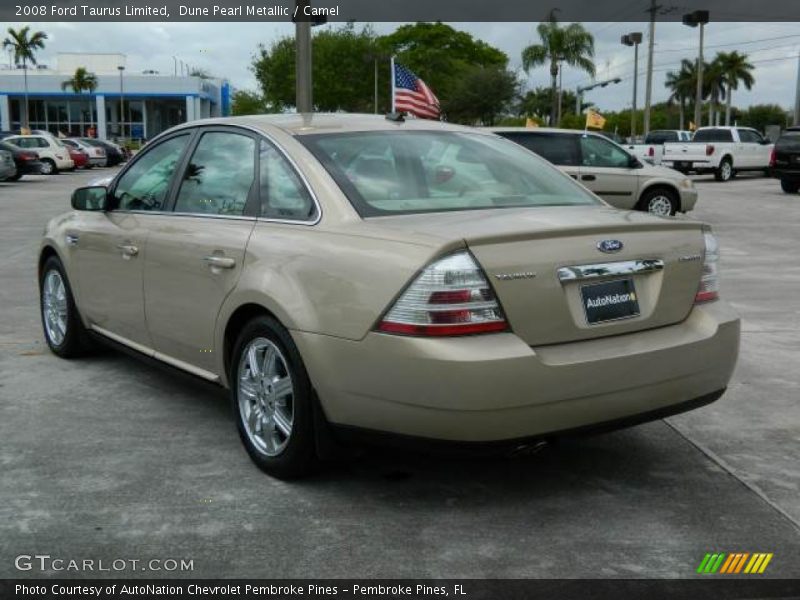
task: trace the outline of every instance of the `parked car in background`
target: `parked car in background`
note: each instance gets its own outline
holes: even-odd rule
[[[0,131],[0,140],[2,140],[8,137],[15,135],[18,135],[14,132],[10,131]]]
[[[673,168],[684,173],[693,172],[700,174],[713,173],[717,181],[729,181],[740,171],[761,171],[765,172],[769,169],[771,156],[774,145],[755,129],[742,127],[702,127],[695,132],[691,142],[664,143],[662,165]]]
[[[115,166],[125,161],[126,157],[124,152],[120,146],[111,142],[94,138],[76,138],[79,140],[86,143],[104,150],[106,154],[106,166]]]
[[[692,138],[692,132],[683,130],[654,130],[649,132],[641,143],[637,144],[629,144],[625,146],[628,151],[641,160],[643,160],[655,165],[660,165],[662,161],[664,144],[670,142],[689,142]]]
[[[17,173],[17,169],[13,158],[13,154],[9,151],[0,149],[0,182],[10,180],[14,180]]]
[[[79,138],[67,138],[60,140],[66,145],[82,151],[87,154],[91,166],[105,167],[107,163],[106,151],[103,147],[90,144]]]
[[[617,133],[613,132],[597,131],[596,134],[606,138],[613,142],[621,145],[625,143],[625,139]]]
[[[17,171],[15,175],[10,178],[10,180],[18,180],[24,175],[36,175],[41,173],[42,163],[39,159],[38,154],[34,151],[21,148],[5,141],[0,141],[0,149],[5,150],[12,153]]]
[[[423,119],[405,120],[350,114],[285,115],[208,119],[175,127],[151,142],[106,186],[80,188],[72,194],[72,211],[50,220],[42,237],[38,265],[43,331],[50,350],[62,358],[78,356],[89,336],[115,343],[229,388],[232,410],[244,447],[258,467],[280,478],[307,474],[326,444],[382,434],[394,439],[465,443],[516,448],[576,428],[613,427],[653,420],[716,401],[727,387],[738,355],[740,318],[718,296],[718,245],[707,224],[612,209],[538,156],[485,131]]]
[[[517,143],[538,154],[555,165],[613,206],[620,208],[646,211],[663,216],[693,210],[697,199],[697,193],[691,179],[671,169],[644,164],[617,144],[598,134],[576,130],[541,128],[489,128],[499,135]]]
[[[91,168],[91,163],[90,165],[88,154],[81,150],[77,148],[72,147],[71,145],[65,144],[70,156],[74,163],[74,168]]]
[[[41,172],[47,175],[57,174],[60,170],[69,170],[74,168],[74,162],[70,157],[67,147],[59,140],[53,136],[49,135],[20,135],[18,136],[11,136],[5,139],[6,142],[11,143],[21,148],[35,151],[38,155],[42,163]]]
[[[790,127],[783,132],[775,143],[770,172],[772,176],[780,179],[781,186],[784,192],[794,194],[800,190],[800,127]]]

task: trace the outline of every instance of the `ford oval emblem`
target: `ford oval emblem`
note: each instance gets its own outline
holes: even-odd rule
[[[615,253],[620,251],[623,247],[622,241],[613,239],[609,239],[607,240],[603,240],[597,243],[597,249],[605,253]]]

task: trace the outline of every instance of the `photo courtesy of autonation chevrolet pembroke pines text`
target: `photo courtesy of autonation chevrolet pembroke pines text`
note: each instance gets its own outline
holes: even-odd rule
[[[506,0],[404,0],[2,0],[0,12],[0,600],[312,599],[365,600],[627,600],[800,600],[800,6],[797,0]]]

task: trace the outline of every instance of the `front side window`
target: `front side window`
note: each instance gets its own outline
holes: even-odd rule
[[[358,212],[363,216],[494,208],[597,204],[596,200],[580,186],[573,183],[550,164],[511,142],[492,135],[472,133],[429,131],[380,131],[376,132],[313,134],[298,137],[315,155],[336,181]]]
[[[181,213],[239,216],[243,215],[255,176],[255,140],[250,136],[226,132],[206,132],[202,136],[184,172],[174,210]]]
[[[580,138],[583,165],[593,167],[624,168],[629,168],[631,161],[630,156],[620,148],[605,139],[595,136],[588,135]]]
[[[164,209],[170,182],[178,162],[189,140],[189,134],[171,138],[144,151],[142,155],[121,178],[114,191],[116,207],[121,210],[147,210],[158,211]]]
[[[738,130],[739,134],[740,140],[745,143],[761,143],[762,141],[761,135],[752,130],[744,129]]]
[[[286,158],[271,144],[262,140],[260,146],[259,170],[260,181],[259,185],[260,207],[260,216],[265,218],[286,220],[311,221],[317,217],[317,208],[310,194]]]

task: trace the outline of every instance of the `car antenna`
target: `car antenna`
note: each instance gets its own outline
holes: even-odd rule
[[[392,112],[386,113],[385,118],[390,121],[399,122],[405,122],[405,117],[406,113],[401,111],[402,112]]]

